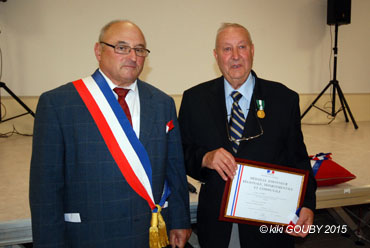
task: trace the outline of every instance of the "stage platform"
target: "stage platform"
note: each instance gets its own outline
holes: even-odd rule
[[[339,185],[319,188],[317,192],[317,208],[322,209],[330,208],[338,210],[340,207],[352,205],[365,204],[370,204],[370,122],[358,122],[359,129],[355,130],[351,122],[347,123],[333,123],[329,125],[302,125],[302,128],[307,148],[310,155],[322,152],[331,152],[333,160],[344,167],[357,176],[357,178],[349,182]],[[29,166],[30,162],[32,138],[18,135],[14,135],[8,138],[0,138],[0,246],[32,242],[30,214],[28,202]],[[192,222],[195,222],[197,201],[197,194],[190,193]],[[199,183],[189,177],[189,181],[194,184],[199,192]]]

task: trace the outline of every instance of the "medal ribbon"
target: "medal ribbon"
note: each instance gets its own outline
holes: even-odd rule
[[[265,105],[264,100],[256,100],[258,108],[258,110],[264,110]]]

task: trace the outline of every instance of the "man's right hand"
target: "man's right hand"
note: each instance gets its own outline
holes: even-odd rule
[[[217,149],[209,152],[204,155],[202,161],[202,167],[206,167],[210,169],[216,170],[223,180],[227,181],[228,178],[233,179],[236,173],[237,167],[237,165],[235,159],[232,155],[232,154],[222,148]]]

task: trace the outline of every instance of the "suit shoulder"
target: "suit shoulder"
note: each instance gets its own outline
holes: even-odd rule
[[[260,84],[261,89],[265,94],[272,95],[279,97],[290,98],[294,98],[298,97],[298,93],[289,88],[285,85],[282,83],[274,81],[258,78],[258,84]]]
[[[207,93],[208,92],[215,87],[220,86],[221,83],[223,88],[223,77],[219,77],[219,78],[214,79],[201,83],[190,88],[184,91],[184,94],[191,94],[191,95],[195,94],[195,95]]]
[[[144,90],[156,98],[156,99],[166,101],[173,101],[172,97],[167,94],[161,90],[150,84],[146,82],[142,81],[138,81],[138,85],[139,91],[140,93],[140,90]]]
[[[61,108],[73,105],[77,103],[80,103],[81,99],[76,89],[73,84],[74,83],[67,83],[51,90],[45,92],[41,94],[39,98],[38,105],[44,106],[45,105],[50,105],[59,108]]]
[[[49,96],[53,97],[57,96],[60,97],[64,95],[70,95],[71,92],[76,90],[73,84],[70,82],[53,89],[47,91],[41,94],[41,97]]]

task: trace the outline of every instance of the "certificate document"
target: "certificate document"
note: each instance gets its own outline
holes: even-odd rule
[[[297,210],[302,203],[307,181],[308,171],[293,169],[292,168],[251,161],[237,159],[238,168],[237,173],[233,180],[227,182],[221,208],[220,219],[233,222],[257,224],[273,224],[286,225],[290,223],[293,219]]]

